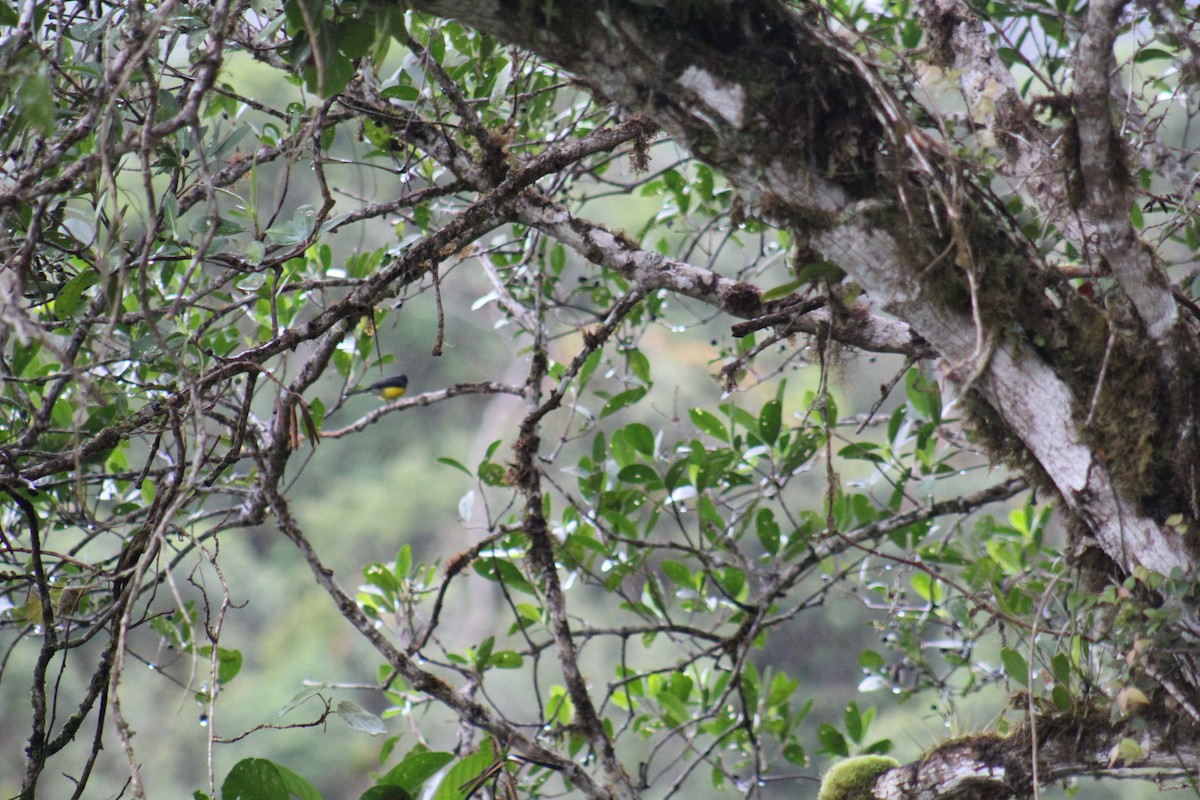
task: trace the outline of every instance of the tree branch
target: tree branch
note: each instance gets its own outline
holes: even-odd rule
[[[1025,797],[1033,793],[1029,764],[1030,748],[1030,727],[1024,724],[1008,737],[986,734],[953,739],[925,753],[920,760],[884,773],[876,782],[872,795],[875,800],[977,800],[984,798]],[[1133,768],[1177,769],[1184,773],[1200,756],[1200,747],[1194,737],[1175,737],[1152,723],[1153,733],[1133,719],[1109,725],[1105,711],[1095,711],[1090,714],[1039,717],[1037,730],[1058,730],[1062,734],[1039,744],[1039,775],[1044,784],[1074,776],[1104,774]]]
[[[1090,3],[1084,31],[1080,40],[1076,63],[1073,101],[1078,142],[1078,166],[1084,185],[1084,203],[1082,212],[1095,228],[1095,253],[1107,264],[1136,311],[1147,333],[1153,341],[1163,344],[1178,320],[1178,310],[1166,278],[1154,263],[1151,251],[1138,237],[1130,221],[1134,177],[1126,166],[1125,147],[1113,125],[1112,86],[1116,71],[1113,47],[1118,20],[1127,0],[1097,0]],[[1171,352],[1175,347],[1167,345],[1166,352]]]

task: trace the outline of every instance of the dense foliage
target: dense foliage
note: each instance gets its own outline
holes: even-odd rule
[[[1037,795],[1043,784],[1138,770],[1197,789],[1196,536],[1200,505],[1196,275],[1200,16],[1189,2],[894,0],[884,3],[681,0],[382,2],[0,2],[0,490],[0,671],[4,796],[150,796],[167,791],[155,709],[199,703],[205,747],[170,759],[201,765],[196,797],[238,798],[548,796],[575,792],[596,800],[703,793],[816,794],[816,778],[834,758],[904,752],[872,722],[894,707],[954,729],[964,708],[983,709],[988,729],[938,743],[906,769],[881,758],[852,791],[882,797]],[[287,687],[292,703],[249,709],[257,724],[230,729],[222,703],[271,647],[225,632],[262,607],[284,609],[316,590],[370,654],[362,671]],[[335,726],[380,734],[378,771],[320,776],[271,749],[278,728]],[[358,510],[337,476],[388,480],[380,429],[406,418],[405,480],[386,484],[375,520]],[[404,372],[410,391],[370,406],[352,392]],[[309,572],[270,584],[261,576],[298,555]],[[828,696],[810,674],[834,663],[844,695]],[[378,523],[386,532],[364,544],[354,531]],[[451,534],[465,549],[431,546]]]

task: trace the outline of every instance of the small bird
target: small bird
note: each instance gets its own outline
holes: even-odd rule
[[[386,401],[394,400],[404,395],[407,391],[408,381],[407,375],[401,374],[377,382],[367,387],[349,392],[347,396],[370,392],[377,393],[380,398]]]

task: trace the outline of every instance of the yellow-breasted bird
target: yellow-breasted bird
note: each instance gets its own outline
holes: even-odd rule
[[[377,393],[380,398],[387,401],[395,400],[407,393],[408,379],[404,373],[377,382],[367,387],[349,392],[347,396],[363,393],[372,392]]]

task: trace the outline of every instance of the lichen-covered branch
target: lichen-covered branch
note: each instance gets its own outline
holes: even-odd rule
[[[886,772],[878,778],[870,795],[876,800],[939,800],[1022,797],[1032,795],[1030,726],[1024,725],[1008,737],[984,734],[954,738],[926,752],[919,760]],[[1200,753],[1195,737],[1175,737],[1162,728],[1151,731],[1131,720],[1114,724],[1084,716],[1077,719],[1048,717],[1039,721],[1039,728],[1054,730],[1057,735],[1039,743],[1040,780],[1046,784],[1072,777],[1141,768],[1163,769],[1187,776]]]

